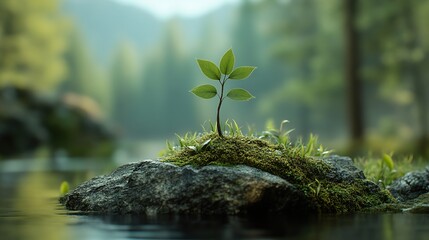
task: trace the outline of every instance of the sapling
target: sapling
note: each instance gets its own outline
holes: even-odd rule
[[[209,79],[218,81],[220,85],[220,90],[218,93],[217,88],[210,84],[199,85],[191,90],[193,94],[204,99],[210,99],[216,96],[219,98],[217,109],[216,127],[219,136],[223,138],[220,122],[220,111],[222,104],[226,97],[227,97],[233,100],[243,101],[247,101],[255,97],[246,90],[241,88],[233,88],[226,94],[224,93],[225,87],[225,83],[229,80],[242,80],[249,77],[256,67],[250,66],[243,66],[234,68],[235,61],[235,57],[231,48],[222,56],[219,67],[214,63],[207,60],[197,59],[198,65],[203,74]]]

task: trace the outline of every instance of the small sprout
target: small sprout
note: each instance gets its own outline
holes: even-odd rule
[[[242,101],[246,101],[255,97],[246,90],[239,88],[231,89],[228,93],[224,93],[225,84],[229,79],[234,80],[242,80],[248,78],[255,69],[257,67],[249,66],[242,66],[234,69],[235,57],[231,48],[222,56],[219,67],[214,63],[207,60],[197,59],[197,62],[203,74],[209,79],[219,81],[220,85],[220,92],[213,85],[207,84],[201,85],[194,88],[190,91],[195,95],[204,99],[210,99],[218,95],[219,101],[217,109],[217,119],[216,126],[219,137],[223,137],[223,135],[220,123],[220,111],[223,101],[227,97],[233,100]]]
[[[274,126],[274,122],[272,121],[268,121],[267,124],[266,128],[267,130],[262,132],[262,136],[260,136],[261,139],[265,139],[274,141],[277,144],[281,147],[285,148],[291,145],[290,138],[289,134],[295,130],[293,129],[292,129],[285,131],[284,126],[285,124],[290,122],[287,120],[283,120],[280,125],[280,128],[278,129]]]
[[[68,193],[70,188],[69,187],[69,183],[67,181],[63,181],[60,186],[60,194],[63,195],[67,194]]]
[[[194,146],[195,145],[189,146],[186,147],[191,150],[195,153],[199,153],[199,152],[207,150],[209,146],[209,144],[211,141],[211,139],[209,139],[207,140],[201,144],[197,144]]]
[[[393,180],[397,178],[398,172],[394,169],[395,165],[393,159],[392,160],[393,153],[388,154],[384,153],[383,152],[379,165],[379,170],[377,178],[379,181],[380,186],[384,188],[391,184]]]
[[[315,179],[315,181],[307,185],[313,194],[316,198],[320,196],[319,195],[321,190],[321,182],[317,179]]]
[[[316,156],[322,156],[320,157],[329,156],[333,151],[334,150],[329,150],[325,149],[321,144],[317,150]]]
[[[197,152],[197,148],[194,146],[188,146],[188,148],[196,152]]]
[[[392,159],[391,155],[389,155],[385,153],[384,152],[382,159],[383,161],[389,169],[391,172],[394,168],[394,163]]]
[[[203,151],[207,149],[208,149],[209,145],[211,141],[211,139],[206,140],[202,145],[201,143],[201,150],[203,150]]]

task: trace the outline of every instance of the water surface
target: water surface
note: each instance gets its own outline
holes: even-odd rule
[[[115,216],[91,215],[68,211],[58,204],[59,188],[62,181],[66,180],[73,186],[96,175],[108,172],[113,169],[113,165],[102,161],[80,160],[65,160],[54,163],[48,160],[31,160],[0,161],[0,239],[29,239],[40,240],[59,239],[63,240],[74,239],[207,239],[345,239],[350,240],[357,239],[381,239],[385,240],[400,239],[410,239],[417,240],[429,239],[429,214],[357,214],[336,216],[330,215],[307,216],[246,218],[240,217],[217,217],[163,216],[152,217],[135,215]]]

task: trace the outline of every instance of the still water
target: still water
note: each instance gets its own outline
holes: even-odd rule
[[[429,214],[358,214],[338,216],[327,215],[317,216],[271,217],[254,218],[232,217],[189,217],[169,216],[149,217],[132,215],[128,216],[111,216],[89,215],[68,211],[58,204],[59,188],[62,181],[67,180],[72,187],[96,175],[109,172],[115,166],[104,161],[74,160],[65,160],[53,163],[47,160],[22,160],[0,161],[0,239],[4,240],[13,239],[41,239],[45,240],[56,239],[66,240],[77,239],[81,240],[86,239],[102,240],[109,239],[331,239],[380,239],[384,240],[403,239],[409,239],[418,240],[429,239]]]

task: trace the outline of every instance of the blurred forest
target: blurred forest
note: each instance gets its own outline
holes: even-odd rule
[[[205,121],[215,119],[215,101],[201,101],[188,92],[191,88],[206,81],[196,63],[195,58],[217,61],[231,46],[237,58],[237,65],[250,65],[259,67],[244,85],[256,98],[251,101],[237,104],[232,101],[225,104],[221,114],[223,119],[235,119],[244,129],[249,125],[261,131],[268,120],[276,123],[288,119],[294,135],[305,137],[314,132],[325,145],[338,149],[357,150],[348,148],[351,144],[363,146],[368,150],[396,151],[406,153],[429,154],[429,34],[429,0],[323,0],[276,0],[242,1],[237,4],[232,3],[196,18],[175,17],[168,19],[159,19],[142,9],[107,0],[0,0],[0,87],[14,85],[45,95],[61,97],[71,93],[89,100],[81,102],[85,111],[91,112],[112,129],[120,139],[163,139],[190,131],[200,131]]]

